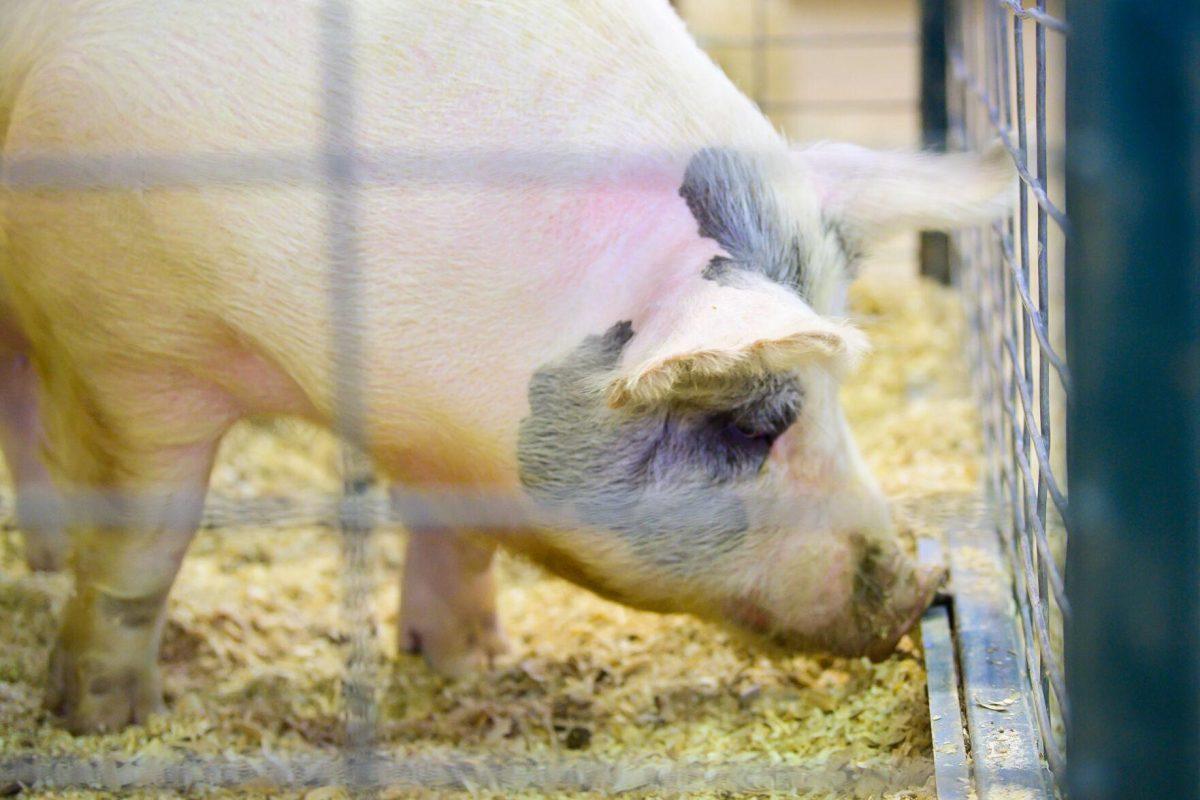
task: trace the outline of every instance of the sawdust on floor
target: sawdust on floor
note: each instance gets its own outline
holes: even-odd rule
[[[449,752],[530,759],[582,755],[599,761],[642,758],[800,766],[855,774],[875,770],[886,779],[859,778],[811,797],[932,798],[932,753],[925,682],[919,647],[908,638],[886,663],[804,656],[774,660],[753,652],[714,628],[684,616],[660,616],[623,609],[513,559],[502,559],[500,610],[514,650],[490,675],[453,682],[432,675],[417,656],[394,655],[402,533],[377,536],[377,619],[385,660],[380,671],[380,738],[391,752],[414,754]],[[0,756],[30,749],[47,754],[316,753],[338,744],[345,637],[339,626],[340,556],[336,534],[324,529],[255,530],[206,529],[197,537],[173,591],[162,657],[170,715],[151,724],[104,736],[72,737],[39,708],[55,616],[70,586],[67,577],[29,574],[22,565],[20,535],[8,528],[0,537]],[[960,351],[963,328],[956,297],[946,289],[907,278],[867,276],[852,291],[853,314],[873,340],[874,352],[844,389],[844,400],[861,448],[888,493],[900,498],[973,491],[978,483],[979,432]],[[327,434],[285,422],[237,428],[224,444],[213,487],[229,495],[292,494],[337,489],[337,447]],[[519,796],[477,789],[475,796]],[[97,793],[78,791],[57,796],[96,797]],[[309,798],[339,796],[319,788]],[[714,789],[707,797],[734,796]]]

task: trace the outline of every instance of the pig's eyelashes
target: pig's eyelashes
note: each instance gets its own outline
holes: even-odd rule
[[[731,412],[733,421],[737,428],[748,436],[757,437],[767,437],[772,441],[793,425],[799,415],[804,392],[793,379],[774,376],[759,383],[757,395],[754,399]]]
[[[782,431],[760,429],[738,420],[730,412],[712,416],[709,422],[716,435],[718,458],[730,465],[741,465],[756,470],[760,469],[765,462],[774,443]]]
[[[730,423],[724,429],[725,438],[733,444],[749,447],[757,447],[764,446],[768,448],[773,444],[778,435],[772,432],[757,431],[736,423]]]
[[[752,418],[746,418],[735,414],[728,421],[728,427],[735,435],[747,440],[752,440],[772,442],[780,436],[791,424],[793,418],[778,418],[764,419],[760,417]]]
[[[732,427],[734,431],[742,437],[748,440],[773,440],[777,436],[772,432],[765,432],[757,430],[747,425],[735,422]]]

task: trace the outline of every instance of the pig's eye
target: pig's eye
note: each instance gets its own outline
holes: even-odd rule
[[[777,431],[769,430],[762,430],[747,422],[741,421],[735,421],[731,423],[732,432],[731,435],[736,439],[742,439],[748,442],[760,442],[765,441],[769,443],[773,441],[778,435]]]
[[[752,399],[739,406],[705,414],[688,424],[685,438],[675,440],[685,444],[688,454],[685,460],[703,464],[712,479],[719,481],[728,480],[760,471],[768,458],[774,443],[798,418],[803,391],[792,380],[779,380],[766,387]],[[657,451],[660,455],[675,451],[670,447],[658,447]]]
[[[750,420],[742,419],[731,413],[719,414],[713,421],[718,433],[718,438],[727,457],[738,462],[748,462],[757,467],[765,460],[773,443],[780,433],[772,428],[763,428]]]
[[[760,469],[770,453],[770,449],[781,432],[772,427],[763,428],[750,420],[740,419],[736,414],[727,413],[717,415],[709,422],[715,430],[720,461],[739,469]]]
[[[771,443],[792,425],[796,421],[799,411],[802,394],[795,385],[787,385],[775,393],[757,401],[736,409],[730,412],[730,421],[737,434],[750,440],[765,441]]]

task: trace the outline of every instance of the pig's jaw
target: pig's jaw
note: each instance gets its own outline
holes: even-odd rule
[[[646,574],[653,571],[652,565],[642,564],[622,547],[609,540],[601,542],[594,530],[565,531],[530,530],[506,536],[500,540],[505,548],[534,562],[551,573],[605,599],[634,609],[659,613],[697,613],[698,609],[681,600],[696,587],[686,586],[665,576]],[[623,580],[614,579],[613,575],[623,575]]]

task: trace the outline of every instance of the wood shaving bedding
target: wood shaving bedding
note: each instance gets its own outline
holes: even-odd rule
[[[383,656],[379,685],[381,745],[393,753],[435,757],[538,759],[584,758],[604,762],[656,759],[796,767],[844,777],[840,783],[804,797],[929,798],[934,796],[928,710],[920,648],[908,637],[886,663],[808,656],[771,660],[705,624],[683,616],[658,616],[613,605],[519,561],[502,557],[499,608],[514,649],[491,674],[455,682],[436,677],[417,657],[394,654],[403,534],[389,531],[376,537],[376,610]],[[321,529],[258,530],[208,529],[198,534],[173,591],[162,652],[169,716],[111,735],[72,737],[39,708],[47,654],[70,579],[27,573],[21,561],[20,535],[9,529],[0,537],[0,755],[28,749],[55,755],[268,753],[289,756],[327,752],[339,742],[344,633],[339,629],[340,557],[336,533]],[[972,493],[978,484],[980,437],[960,352],[964,323],[950,291],[913,279],[866,276],[852,288],[853,313],[873,340],[874,351],[842,392],[860,447],[887,492],[901,500],[939,493]],[[329,436],[296,423],[242,426],[229,435],[213,477],[215,490],[245,496],[336,490],[337,447]],[[509,792],[473,787],[473,797],[560,797],[559,792]],[[384,792],[386,797],[462,796],[450,790]],[[341,797],[341,790],[320,788],[286,796]],[[713,789],[697,797],[764,796]],[[54,796],[93,798],[101,793],[75,790]],[[625,797],[676,796],[635,789]],[[246,796],[245,791],[207,790],[202,794]],[[143,790],[130,796],[164,796]]]

